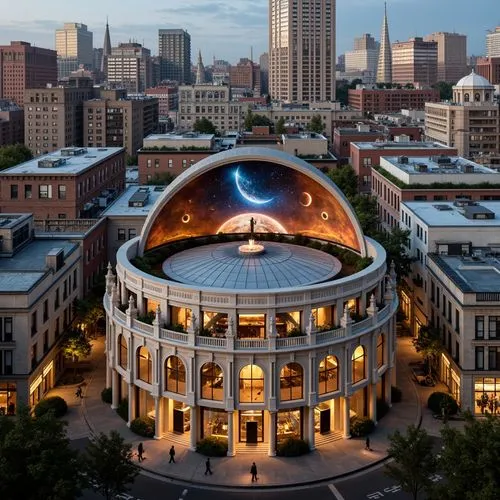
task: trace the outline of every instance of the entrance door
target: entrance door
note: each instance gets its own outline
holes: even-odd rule
[[[322,434],[330,432],[331,410],[329,409],[325,409],[320,412],[320,433]]]
[[[180,433],[184,433],[184,413],[183,411],[178,409],[174,409],[173,412],[173,428],[174,432]]]
[[[246,424],[246,442],[249,443],[255,443],[255,445],[258,441],[258,423],[255,421],[247,421]]]

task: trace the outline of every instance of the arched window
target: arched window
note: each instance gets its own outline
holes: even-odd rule
[[[358,346],[355,350],[352,356],[352,383],[354,384],[366,378],[365,361],[365,350],[363,346]]]
[[[289,363],[281,369],[280,378],[280,397],[281,401],[287,401],[291,400],[302,399],[303,395],[303,369],[301,365],[297,363]]]
[[[175,356],[171,356],[166,359],[165,363],[165,367],[166,389],[171,392],[181,394],[186,394],[186,370],[184,364],[179,357]]]
[[[377,368],[383,367],[384,363],[384,349],[385,339],[383,334],[382,333],[378,335],[377,344]]]
[[[148,383],[152,383],[152,375],[153,371],[152,366],[152,358],[148,349],[142,346],[137,351],[137,378]]]
[[[211,362],[204,364],[201,368],[201,398],[219,401],[223,401],[223,373],[221,367],[215,363]]]
[[[334,356],[328,355],[320,361],[319,366],[319,383],[318,392],[320,395],[333,392],[338,390],[339,386],[338,377],[338,359]]]
[[[128,347],[127,342],[125,338],[122,334],[120,334],[118,340],[118,360],[119,364],[122,368],[127,369],[128,367]]]
[[[256,365],[246,365],[241,369],[239,379],[239,399],[240,403],[260,403],[264,402],[264,374],[262,369]]]
[[[464,102],[469,102],[470,98],[469,94],[467,93],[465,93],[464,96]]]
[[[476,102],[480,102],[480,93],[475,93],[474,97],[474,101]]]

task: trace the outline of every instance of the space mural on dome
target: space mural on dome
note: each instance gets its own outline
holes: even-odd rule
[[[337,242],[358,251],[360,247],[355,228],[357,221],[352,221],[335,196],[317,181],[295,169],[268,161],[242,161],[221,166],[207,171],[186,184],[166,202],[153,223],[146,242],[145,251],[170,242],[191,237],[221,233],[249,233],[250,219],[255,219],[255,233],[267,232],[297,234]]]

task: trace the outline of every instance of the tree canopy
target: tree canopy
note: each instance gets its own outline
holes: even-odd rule
[[[285,134],[286,132],[285,121],[284,117],[280,117],[276,123],[276,128],[275,126],[276,132],[276,134]]]
[[[440,81],[433,85],[433,88],[438,90],[440,94],[440,99],[444,101],[446,100],[450,100],[452,99],[453,91],[453,84],[442,81]]]
[[[21,144],[17,144],[15,145],[11,145],[0,147],[0,170],[6,169],[29,160],[33,158],[31,151],[25,146]]]
[[[88,357],[90,355],[92,348],[91,344],[84,332],[82,330],[74,329],[68,332],[65,340],[62,346],[62,350],[65,356],[72,359],[75,362],[82,358]]]
[[[411,265],[414,260],[408,252],[407,247],[408,241],[411,231],[403,229],[397,226],[393,226],[389,232],[380,232],[378,237],[375,238],[382,244],[387,254],[387,262],[390,263],[394,262],[397,276],[408,276],[411,271]]]
[[[196,119],[196,120],[193,126],[193,131],[198,132],[204,134],[216,134],[216,128],[214,124],[209,120],[205,117],[201,117],[203,118]]]
[[[325,125],[320,114],[316,114],[314,115],[313,115],[310,121],[307,126],[307,130],[310,132],[316,133],[318,134],[322,134],[325,129]]]
[[[155,174],[155,175],[151,180],[147,181],[148,186],[149,185],[164,185],[164,186],[168,185],[175,179],[175,175],[169,172],[162,172],[164,173]]]
[[[327,175],[337,186],[344,194],[349,200],[358,194],[358,181],[356,173],[351,165],[344,165],[328,171]]]
[[[254,114],[251,109],[248,109],[247,113],[245,118],[244,125],[245,130],[250,132],[254,126],[267,126],[270,128],[270,132],[272,132],[274,128],[274,123],[270,119],[265,116],[258,114]]]
[[[413,344],[417,352],[421,353],[426,360],[428,367],[429,375],[431,375],[432,367],[431,361],[443,351],[443,347],[440,336],[439,330],[431,325],[424,325],[420,327],[417,337],[412,340]]]

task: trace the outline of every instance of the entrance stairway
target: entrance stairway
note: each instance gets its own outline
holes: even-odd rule
[[[259,443],[254,444],[240,443],[236,443],[235,447],[235,451],[237,455],[243,454],[247,455],[256,454],[267,454],[269,447],[268,443],[259,442]]]
[[[330,433],[322,434],[316,433],[315,438],[315,445],[317,448],[331,443],[335,441],[337,441],[343,439],[343,435],[342,431],[339,431],[335,430],[333,431],[328,432]]]

